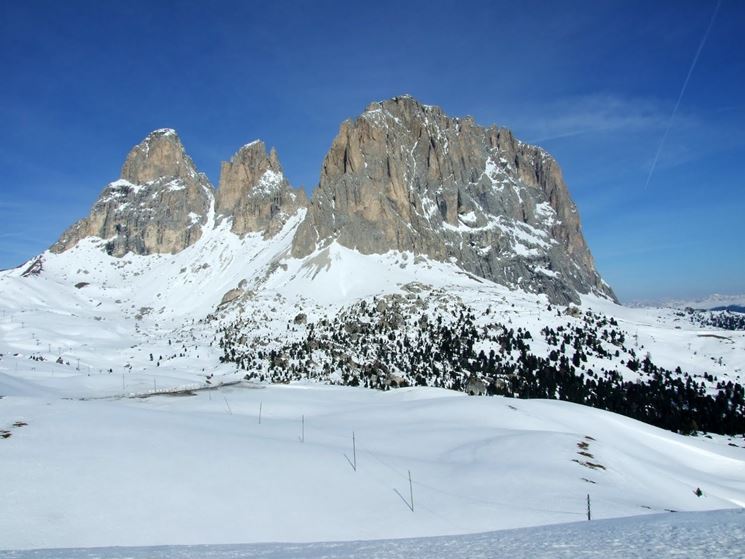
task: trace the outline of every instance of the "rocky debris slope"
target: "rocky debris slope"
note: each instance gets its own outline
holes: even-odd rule
[[[205,175],[198,172],[191,158],[187,155],[177,134],[172,129],[161,129],[153,132],[131,150],[123,166],[120,178],[106,186],[87,217],[72,225],[51,248],[52,252],[60,253],[74,246],[82,239],[88,237],[99,237],[106,240],[105,251],[114,256],[122,256],[128,252],[143,255],[154,253],[176,253],[193,244],[201,237],[203,225],[207,224],[213,202],[213,190]]]
[[[260,326],[268,320],[258,312],[245,314],[220,328],[217,344],[223,351],[222,362],[236,364],[249,380],[283,383],[308,379],[336,384],[385,390],[410,386],[426,386],[451,389],[475,395],[502,395],[519,398],[561,399],[619,413],[662,428],[689,434],[702,430],[733,435],[745,430],[745,390],[740,383],[727,382],[714,376],[667,369],[653,362],[650,352],[642,357],[633,340],[615,318],[570,306],[562,313],[549,305],[545,314],[558,314],[560,325],[544,327],[538,332],[503,321],[508,316],[489,306],[480,312],[446,290],[412,282],[402,287],[402,293],[367,299],[340,309],[335,315],[312,320],[300,312],[286,323],[281,339],[267,339]],[[592,463],[578,462],[592,468]]]
[[[267,237],[274,236],[283,226],[289,217],[308,204],[307,197],[302,189],[293,189],[285,177],[277,153],[273,148],[268,155],[263,141],[258,140],[242,147],[229,161],[222,164],[219,187],[217,192],[216,205],[216,213],[232,219],[232,231],[239,235],[254,232],[262,232]]]
[[[302,257],[333,240],[364,253],[383,253],[390,250],[411,251],[441,260],[452,260],[466,270],[504,285],[547,294],[553,302],[579,302],[578,293],[595,293],[615,298],[611,290],[595,270],[593,259],[582,234],[578,213],[570,197],[557,162],[542,149],[519,142],[506,128],[478,126],[471,118],[450,118],[437,107],[423,105],[406,95],[370,105],[358,119],[345,121],[324,161],[319,184],[305,220],[297,232],[292,255]]]

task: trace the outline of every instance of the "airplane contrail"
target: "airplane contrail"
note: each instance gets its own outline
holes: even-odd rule
[[[649,171],[644,187],[645,190],[650,182],[667,138],[672,126],[673,121],[678,109],[700,55],[709,35],[721,5],[721,0],[718,0],[707,28],[701,40],[691,64],[670,117],[668,124],[661,140]]]

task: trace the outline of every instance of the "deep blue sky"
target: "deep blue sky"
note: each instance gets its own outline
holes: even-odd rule
[[[0,0],[0,268],[15,266],[49,246],[70,223],[85,215],[105,184],[116,178],[128,150],[154,128],[175,127],[196,164],[216,183],[220,162],[257,137],[276,147],[290,181],[311,191],[317,182],[321,162],[342,120],[359,114],[369,102],[407,92],[456,116],[473,115],[479,123],[507,125],[524,141],[542,145],[558,158],[583,220],[584,231],[602,274],[624,301],[745,291],[745,1],[724,0],[691,77],[648,187],[644,184],[695,54],[714,11],[716,0],[683,1],[441,2],[309,2],[23,1]]]

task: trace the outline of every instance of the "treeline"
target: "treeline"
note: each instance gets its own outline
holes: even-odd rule
[[[720,328],[724,330],[737,331],[741,331],[745,330],[745,313],[726,309],[722,310],[697,310],[690,308],[686,308],[685,311],[694,323],[702,326]],[[681,312],[681,316],[685,315]]]
[[[703,431],[730,434],[745,434],[745,403],[742,385],[719,382],[710,374],[693,377],[680,370],[670,371],[654,364],[649,354],[640,359],[614,320],[586,311],[574,325],[542,329],[540,342],[549,347],[538,355],[530,349],[534,341],[530,331],[493,320],[490,308],[477,324],[473,310],[467,307],[439,309],[434,319],[425,311],[414,312],[395,301],[361,302],[331,319],[323,319],[315,323],[287,325],[303,333],[293,341],[274,346],[267,340],[252,340],[249,323],[240,320],[220,330],[223,361],[235,363],[247,372],[246,378],[263,381],[286,382],[308,378],[347,385],[381,389],[418,385],[446,388],[476,394],[490,394],[521,398],[544,398],[565,400],[619,413],[663,428],[687,434]]]

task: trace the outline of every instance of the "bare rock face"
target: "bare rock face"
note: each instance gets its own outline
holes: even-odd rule
[[[222,164],[216,203],[216,211],[218,215],[232,218],[232,231],[239,235],[254,232],[262,232],[266,238],[275,235],[296,211],[308,205],[307,197],[302,189],[292,189],[285,177],[277,155],[273,148],[268,155],[263,142],[257,140],[242,147],[229,161]]]
[[[469,272],[505,285],[548,294],[549,299],[558,303],[579,302],[578,293],[596,293],[615,298],[610,287],[601,280],[583,236],[576,207],[570,197],[557,162],[543,149],[521,143],[506,128],[478,126],[471,118],[450,118],[437,107],[423,105],[406,95],[370,105],[359,118],[344,122],[324,161],[319,186],[293,242],[292,254],[300,258],[333,241],[367,254],[391,250],[410,251],[440,260],[450,260]]]
[[[153,132],[131,150],[123,166],[120,179],[107,185],[92,208],[89,215],[70,227],[49,250],[59,253],[69,249],[85,237],[98,237],[107,240],[106,251],[110,254],[119,257],[129,252],[142,255],[154,253],[176,253],[193,244],[201,237],[203,225],[207,225],[214,199],[213,189],[205,175],[197,171],[193,162],[186,153],[177,134],[172,129],[161,129]]]

